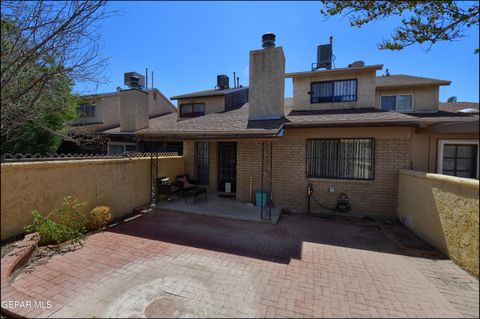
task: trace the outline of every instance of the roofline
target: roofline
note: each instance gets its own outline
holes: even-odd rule
[[[383,68],[383,64],[377,64],[375,65],[370,65],[362,67],[353,67],[339,68],[327,70],[306,71],[298,72],[286,73],[285,76],[287,78],[303,77],[308,76],[314,76],[335,73],[342,73],[348,71],[361,71],[380,70]]]
[[[203,92],[201,91],[188,93],[180,95],[178,95],[170,97],[170,100],[186,99],[202,97],[208,97],[223,96],[227,94],[227,93],[234,92],[240,90],[250,88],[247,86],[243,87],[235,88],[231,88],[223,90],[218,90],[221,91],[226,91],[221,93],[213,94],[208,94],[202,95],[202,94],[194,96],[188,96],[198,93]]]
[[[353,121],[347,122],[335,122],[330,122],[318,123],[285,123],[285,129],[296,128],[319,128],[323,127],[325,128],[348,127],[393,127],[398,126],[417,127],[421,126],[417,123],[412,121],[386,121],[364,122]]]
[[[376,88],[388,89],[392,88],[393,89],[397,88],[414,87],[422,87],[441,86],[446,86],[451,84],[451,81],[437,80],[436,82],[424,83],[413,83],[401,84],[381,85],[376,85]]]

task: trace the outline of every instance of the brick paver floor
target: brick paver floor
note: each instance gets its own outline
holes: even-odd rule
[[[433,260],[406,256],[376,228],[295,216],[283,216],[278,225],[261,224],[162,211],[157,211],[88,237],[83,248],[36,263],[28,272],[21,273],[13,283],[16,288],[62,305],[54,317],[326,317],[479,317],[478,281],[448,260]]]

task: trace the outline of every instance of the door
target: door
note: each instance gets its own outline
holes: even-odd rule
[[[218,191],[221,192],[232,193],[236,193],[236,166],[237,150],[237,146],[236,142],[218,142]]]

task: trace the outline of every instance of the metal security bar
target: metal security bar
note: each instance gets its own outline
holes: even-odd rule
[[[197,142],[196,145],[196,181],[201,185],[209,185],[209,146],[208,142]]]
[[[320,82],[311,82],[311,103],[341,102],[357,101],[357,79],[351,79],[349,80],[328,81]]]
[[[374,139],[318,139],[307,141],[307,173],[308,177],[313,177],[339,179],[370,180],[374,179]]]

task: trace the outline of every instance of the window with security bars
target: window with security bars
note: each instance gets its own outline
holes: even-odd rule
[[[350,80],[343,80],[320,82],[311,82],[311,103],[341,102],[357,101],[357,79],[352,79]]]
[[[198,184],[203,185],[209,185],[209,151],[208,142],[196,142],[196,180]]]
[[[308,177],[340,179],[367,180],[374,180],[374,139],[316,139],[307,141],[307,173]]]
[[[442,174],[455,176],[467,178],[476,178],[478,174],[477,173],[477,159],[478,147],[477,145],[459,144],[445,144],[443,150],[443,157]]]

